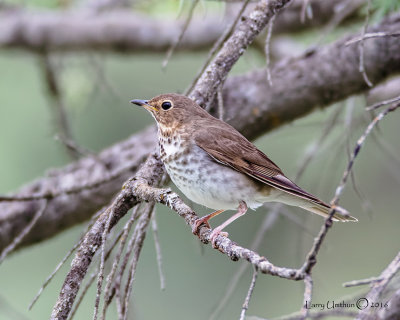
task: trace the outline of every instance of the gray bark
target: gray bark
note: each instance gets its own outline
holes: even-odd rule
[[[265,70],[259,70],[227,79],[223,92],[226,114],[225,119],[251,139],[305,115],[317,108],[323,108],[352,95],[366,91],[368,88],[358,70],[359,55],[357,45],[344,46],[347,37],[332,44],[317,49],[300,57],[280,63],[271,73],[274,84],[271,89],[267,83]],[[101,152],[97,159],[89,157],[52,172],[47,176],[27,184],[18,191],[18,195],[58,193],[64,190],[77,192],[72,194],[64,194],[53,199],[49,204],[45,214],[20,246],[26,246],[46,239],[76,224],[88,219],[97,210],[109,202],[112,197],[121,187],[121,183],[134,173],[155,146],[155,128],[149,128]],[[400,42],[397,38],[387,37],[367,40],[365,44],[365,59],[367,75],[376,84],[400,72]],[[32,218],[38,209],[39,201],[0,203],[0,250],[4,249]],[[383,21],[375,30],[390,32],[400,29],[400,15],[396,15]],[[110,181],[105,183],[108,177],[114,177]],[[98,187],[84,188],[93,184]]]

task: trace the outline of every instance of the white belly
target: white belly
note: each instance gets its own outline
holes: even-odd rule
[[[265,195],[260,193],[260,185],[256,183],[245,175],[227,166],[217,163],[208,156],[205,151],[201,149],[197,146],[193,144],[191,153],[179,157],[174,161],[164,162],[167,171],[175,185],[191,200],[197,203],[215,210],[226,209],[236,209],[241,201],[245,201],[248,207],[254,209],[266,202]],[[172,147],[165,146],[164,149],[165,154],[164,159],[170,155],[169,151],[173,151],[178,146]]]

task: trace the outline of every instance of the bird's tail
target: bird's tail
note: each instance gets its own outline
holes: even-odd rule
[[[302,208],[311,212],[319,215],[325,218],[328,216],[332,208],[333,207],[331,207],[327,205],[325,206],[321,204],[314,203],[310,203],[306,206],[302,206]],[[359,220],[348,213],[348,211],[341,207],[337,206],[335,206],[335,212],[332,219],[334,221],[339,221],[344,222],[351,221],[355,222]]]

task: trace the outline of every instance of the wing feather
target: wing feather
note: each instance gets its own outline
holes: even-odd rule
[[[195,144],[205,151],[217,162],[229,166],[238,171],[246,174],[254,179],[299,197],[329,208],[330,206],[302,189],[284,175],[280,168],[261,151],[237,131],[227,124],[219,121],[215,126],[207,125],[207,130],[201,129],[195,131]]]

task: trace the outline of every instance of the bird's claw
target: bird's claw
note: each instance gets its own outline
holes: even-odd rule
[[[210,227],[210,226],[207,220],[209,219],[204,219],[207,217],[203,217],[201,218],[197,218],[194,222],[192,226],[192,232],[194,235],[198,235],[200,226],[203,224],[205,224],[209,229]]]
[[[226,232],[223,232],[217,229],[215,229],[211,232],[210,236],[210,240],[213,248],[215,249],[217,248],[216,241],[219,235],[224,236],[222,237],[227,237],[230,235]]]

